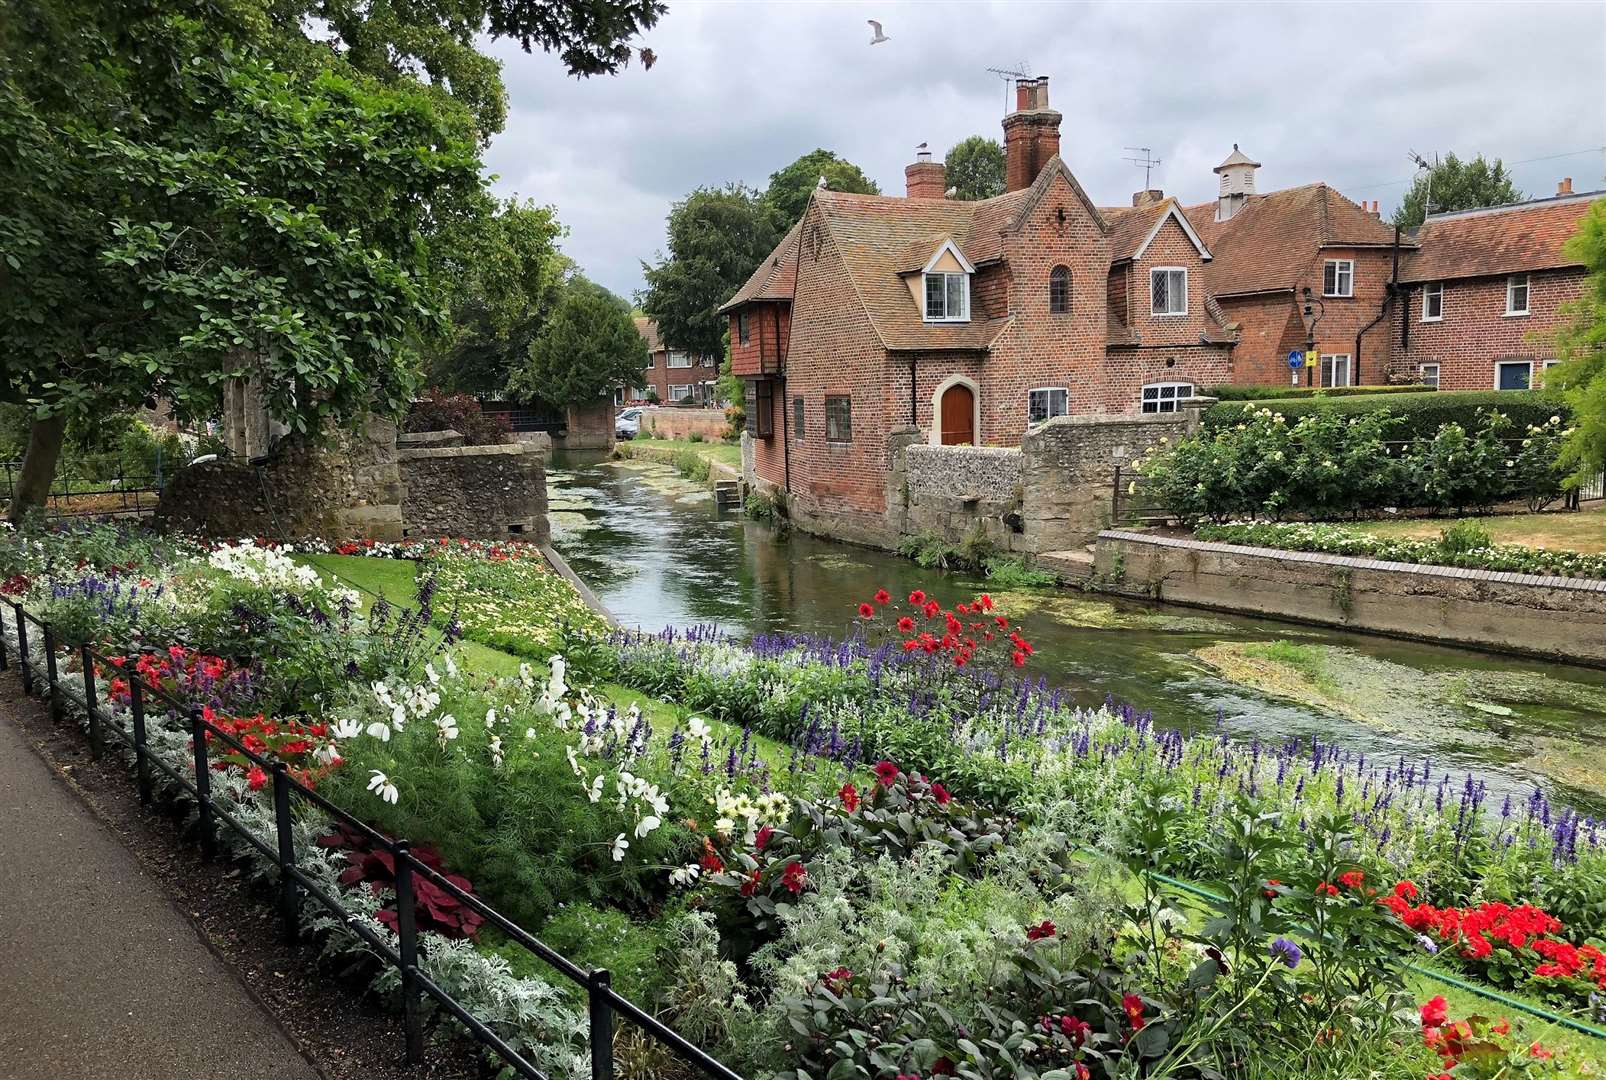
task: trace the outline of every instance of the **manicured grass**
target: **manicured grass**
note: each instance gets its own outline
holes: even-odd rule
[[[1549,512],[1533,514],[1500,515],[1472,518],[1417,518],[1388,521],[1364,521],[1355,523],[1354,528],[1382,537],[1435,538],[1443,530],[1459,522],[1471,521],[1488,531],[1496,542],[1596,554],[1606,553],[1606,507],[1574,512]]]
[[[693,442],[685,440],[678,440],[647,438],[640,437],[618,444],[622,447],[632,446],[670,451],[685,450],[738,469],[741,467],[741,451],[739,445],[716,441]]]

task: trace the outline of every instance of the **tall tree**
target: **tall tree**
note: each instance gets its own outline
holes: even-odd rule
[[[771,174],[764,198],[775,211],[783,227],[788,227],[801,217],[811,192],[817,187],[823,175],[832,190],[879,195],[879,187],[866,176],[859,167],[824,149],[817,149],[800,157],[790,164]]]
[[[948,151],[945,161],[947,183],[955,189],[955,197],[961,200],[974,201],[993,197],[1004,193],[1006,160],[1003,146],[999,142],[980,135],[973,135],[961,141]]]
[[[1562,464],[1572,469],[1574,478],[1581,480],[1606,468],[1606,198],[1594,202],[1563,251],[1583,264],[1588,274],[1586,289],[1571,310],[1571,321],[1558,332],[1557,356],[1564,361],[1543,374],[1546,388],[1559,388],[1573,415],[1572,431],[1563,441]]]
[[[1394,225],[1412,228],[1423,223],[1426,214],[1502,205],[1522,201],[1524,195],[1514,186],[1509,172],[1501,159],[1488,160],[1481,154],[1468,161],[1462,161],[1452,151],[1428,171],[1419,172],[1393,218]]]
[[[528,350],[527,361],[511,370],[508,393],[521,400],[537,399],[557,407],[591,402],[610,394],[620,386],[638,384],[649,358],[646,342],[635,328],[629,304],[604,288],[577,275],[563,288],[561,298]]]
[[[660,333],[667,346],[698,356],[720,356],[727,322],[716,313],[719,306],[729,299],[774,247],[782,232],[777,214],[768,201],[752,190],[734,183],[723,188],[700,188],[673,205],[668,221],[668,254],[655,265],[642,264],[648,287],[640,300],[643,310],[658,322]]]

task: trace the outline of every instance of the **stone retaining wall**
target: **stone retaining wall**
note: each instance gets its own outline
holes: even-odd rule
[[[722,409],[715,409],[660,406],[643,408],[640,417],[640,431],[644,437],[685,440],[696,433],[709,441],[719,441],[730,426]]]
[[[507,445],[475,446],[437,446],[399,450],[398,458],[406,493],[402,508],[406,535],[418,537],[466,537],[488,539],[512,537],[544,545],[549,539],[544,453],[534,447],[518,443]]]
[[[1606,666],[1606,581],[1453,568],[1165,537],[1114,529],[1098,535],[1094,578],[1101,589],[1176,603],[1546,658],[1571,663]]]
[[[997,547],[1008,548],[1017,537],[1022,494],[1023,454],[1019,448],[912,445],[904,451],[903,485],[906,495],[899,532],[910,535],[929,532],[955,543],[979,528]]]

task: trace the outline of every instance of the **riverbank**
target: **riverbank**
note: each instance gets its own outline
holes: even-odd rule
[[[741,449],[738,445],[722,442],[638,438],[616,443],[615,454],[619,458],[655,461],[673,465],[685,476],[693,480],[704,481],[711,487],[719,482],[742,481]]]

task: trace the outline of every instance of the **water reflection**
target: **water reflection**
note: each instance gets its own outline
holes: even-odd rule
[[[1296,625],[1054,590],[1011,594],[1006,599],[1038,647],[1033,667],[1083,704],[1096,705],[1109,697],[1152,710],[1158,722],[1195,731],[1221,722],[1241,737],[1321,736],[1370,753],[1431,754],[1439,765],[1477,771],[1497,787],[1525,794],[1535,780],[1578,805],[1606,807],[1606,672]],[[950,603],[984,587],[977,579],[926,570],[889,553],[843,545],[717,513],[707,492],[681,479],[667,466],[559,454],[550,469],[555,543],[621,622],[653,631],[665,626],[715,622],[734,632],[786,631],[842,634],[857,604],[883,586],[897,594],[919,587]],[[1278,640],[1315,644],[1336,670],[1333,691],[1344,708],[1326,708],[1258,690],[1227,678],[1196,655],[1213,645]]]

